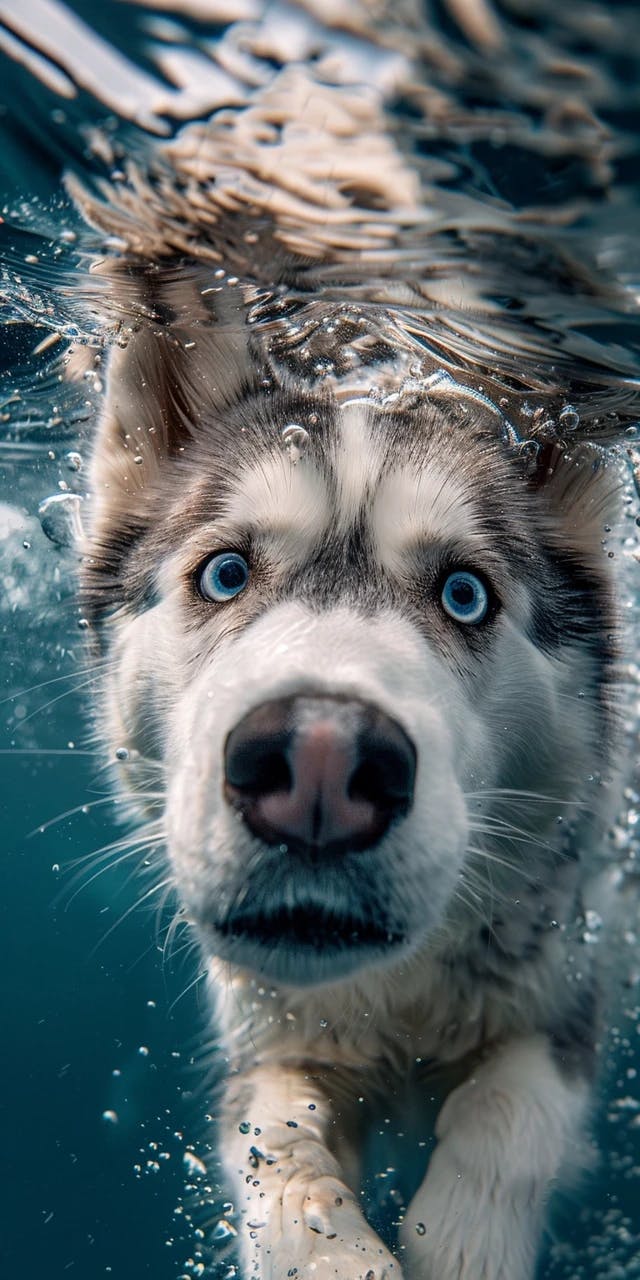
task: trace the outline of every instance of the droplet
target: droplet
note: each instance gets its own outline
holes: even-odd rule
[[[240,1133],[244,1134],[248,1134],[251,1130],[251,1126],[248,1121],[244,1121],[239,1124],[238,1128]]]
[[[82,466],[82,456],[79,452],[71,450],[65,454],[65,462],[68,470],[75,472],[80,471]]]
[[[80,507],[82,500],[79,495],[70,493],[58,493],[45,499],[39,504],[38,513],[42,529],[46,537],[57,546],[66,547],[73,545],[81,536]]]
[[[149,1056],[149,1048],[143,1045],[138,1047],[138,1055],[145,1057]]]
[[[119,1119],[117,1113],[113,1110],[105,1110],[102,1114],[102,1120],[106,1123],[114,1125],[118,1123]]]
[[[305,452],[309,439],[309,434],[305,428],[298,424],[290,423],[285,426],[282,431],[282,438],[289,456],[290,462],[294,465],[298,462]]]
[[[115,751],[115,758],[120,761],[125,761],[129,759],[129,750],[125,747],[118,747]]]
[[[418,1235],[423,1236],[426,1234],[426,1227],[424,1223],[420,1222],[416,1224],[415,1230]]]

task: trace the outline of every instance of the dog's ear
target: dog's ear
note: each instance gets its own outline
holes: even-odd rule
[[[214,308],[203,300],[201,274],[190,279],[184,269],[164,279],[160,289],[156,278],[153,290],[147,290],[136,314],[129,298],[131,322],[123,327],[122,347],[116,345],[109,355],[104,408],[93,447],[90,474],[90,533],[99,535],[105,523],[116,519],[130,526],[146,524],[152,512],[156,483],[168,459],[179,455],[205,422],[209,431],[222,421],[227,408],[252,389],[257,377],[243,333],[247,329],[235,305]]]
[[[559,443],[545,443],[540,445],[529,475],[529,483],[546,503],[550,518],[550,531],[565,548],[570,548],[584,556],[601,556],[605,526],[617,524],[620,517],[622,481],[619,470],[603,448],[585,442],[568,449]]]

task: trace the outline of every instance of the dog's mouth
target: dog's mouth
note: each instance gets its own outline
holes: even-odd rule
[[[272,948],[282,948],[309,955],[331,954],[339,951],[365,949],[386,950],[405,941],[403,933],[383,922],[369,920],[347,913],[334,912],[322,907],[301,906],[295,909],[280,908],[267,912],[232,912],[224,919],[216,923],[217,932],[229,940]]]

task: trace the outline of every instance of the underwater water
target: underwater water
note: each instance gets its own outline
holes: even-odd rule
[[[322,125],[349,98],[351,115],[330,134],[337,151],[323,170],[311,137],[288,136],[274,163],[255,162],[256,137],[273,125],[274,107],[226,153],[216,232],[201,253],[215,289],[249,279],[244,302],[273,367],[316,383],[379,368],[384,392],[388,355],[371,303],[395,308],[395,344],[415,378],[478,369],[509,430],[525,441],[577,429],[616,451],[627,485],[624,534],[612,547],[621,564],[621,596],[631,621],[635,616],[637,426],[640,331],[639,26],[634,4],[499,4],[465,29],[455,5],[398,6],[230,3],[101,4],[30,0],[0,5],[2,68],[0,139],[4,322],[0,332],[2,737],[2,1059],[0,1107],[5,1156],[0,1251],[3,1276],[167,1279],[233,1276],[233,1211],[216,1179],[214,1128],[217,1069],[196,951],[183,931],[170,929],[175,906],[153,875],[162,851],[129,841],[113,800],[109,772],[92,736],[91,703],[97,677],[75,588],[76,561],[70,535],[84,500],[91,434],[102,400],[105,353],[126,337],[133,316],[102,282],[94,263],[118,251],[141,217],[128,167],[168,147],[141,205],[159,251],[190,253],[202,228],[191,227],[178,200],[164,225],[152,196],[167,208],[173,188],[206,194],[213,164],[200,122],[272,85],[291,60],[322,83]],[[559,1203],[539,1275],[547,1280],[609,1280],[640,1275],[640,954],[630,933],[626,994],[606,1045],[595,1130],[602,1157],[595,1173]],[[640,795],[631,777],[615,839],[634,875]],[[111,210],[87,229],[61,182],[70,170]],[[383,1219],[398,1210],[394,1171],[385,1165],[367,1182],[365,1197]],[[392,149],[376,152],[376,93],[397,125]],[[628,750],[637,743],[638,670],[629,661]],[[339,297],[344,335],[338,354],[325,309]],[[547,374],[550,350],[570,392],[560,400]],[[354,120],[361,120],[367,143],[346,145]],[[405,61],[419,49],[420,78],[407,76]],[[275,253],[286,290],[269,288]],[[74,382],[65,376],[80,351],[83,364]],[[252,183],[234,205],[247,171]]]

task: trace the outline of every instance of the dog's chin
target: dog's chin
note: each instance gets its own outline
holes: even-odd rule
[[[406,951],[408,940],[406,930],[385,923],[371,922],[346,913],[334,912],[316,906],[293,909],[278,908],[262,912],[231,912],[225,917],[208,923],[207,933],[210,946],[217,956],[256,973],[266,980],[289,986],[313,986],[345,979],[372,965],[390,964]]]

